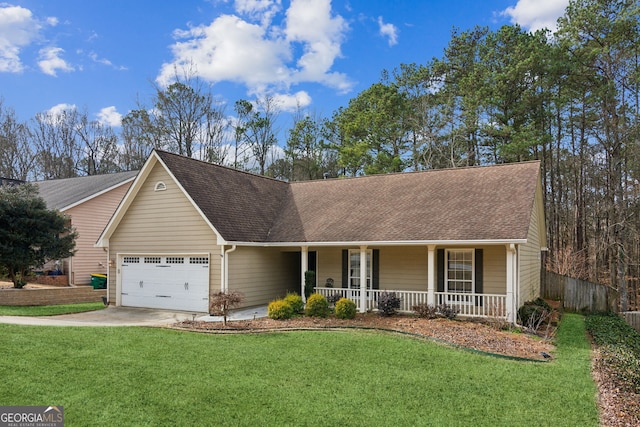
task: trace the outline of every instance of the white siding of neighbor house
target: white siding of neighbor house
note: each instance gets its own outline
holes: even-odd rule
[[[300,294],[301,290],[300,252],[288,251],[284,248],[243,247],[243,246],[228,254],[229,260],[229,291],[240,291],[244,297],[242,307],[248,307],[268,304],[270,301],[284,297],[288,291],[294,291]]]
[[[527,243],[520,246],[519,250],[520,262],[520,290],[517,302],[518,307],[522,306],[524,302],[532,300],[540,296],[541,251],[542,247],[546,246],[546,226],[544,222],[544,217],[542,191],[540,183],[538,183],[536,194],[531,216],[527,239]]]
[[[208,253],[210,257],[210,291],[218,291],[220,287],[220,248],[216,243],[216,235],[187,198],[161,164],[156,163],[109,240],[109,257],[111,264],[109,271],[109,300],[114,304],[116,300],[116,270],[118,261],[117,254],[161,253],[166,254],[176,253],[195,254]],[[156,184],[161,181],[166,184],[166,191],[154,191]]]
[[[91,273],[107,274],[107,255],[103,248],[94,246],[104,228],[119,204],[131,183],[129,182],[63,212],[71,217],[71,223],[78,234],[76,241],[76,253],[70,260],[69,280],[71,284],[80,285],[88,285],[91,281]]]

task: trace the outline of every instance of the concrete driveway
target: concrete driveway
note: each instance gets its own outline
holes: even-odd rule
[[[20,316],[0,316],[0,323],[27,325],[60,326],[165,326],[184,320],[214,321],[223,321],[221,316],[210,316],[205,313],[200,313],[142,308],[122,307],[109,306],[104,310],[54,316],[40,316],[36,317]],[[266,307],[260,307],[233,311],[228,317],[229,320],[245,320],[266,317]]]

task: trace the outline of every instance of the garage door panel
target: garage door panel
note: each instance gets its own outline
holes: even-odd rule
[[[157,308],[204,312],[208,312],[209,274],[209,256],[203,256],[164,255],[166,256],[139,256],[136,263],[134,257],[124,257],[121,267],[122,292],[121,304],[126,306]]]

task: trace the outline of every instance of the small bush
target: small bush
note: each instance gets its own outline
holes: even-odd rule
[[[441,318],[446,318],[451,320],[455,319],[460,310],[452,306],[445,304],[441,304],[437,306],[430,305],[425,303],[421,303],[412,307],[412,309],[418,316],[418,317],[430,319]]]
[[[311,270],[307,270],[309,271],[305,271],[304,275],[305,285],[305,297],[308,298],[313,292],[316,282],[316,275],[315,271]]]
[[[552,310],[548,303],[541,298],[537,298],[536,300],[525,302],[523,306],[518,309],[518,317],[520,321],[520,324],[529,329],[536,330],[544,323],[549,320]]]
[[[400,308],[401,300],[396,294],[395,292],[383,292],[379,295],[378,302],[378,311],[381,316],[390,316],[396,314],[398,308]]]
[[[322,295],[318,293],[311,294],[307,300],[305,311],[306,316],[321,317],[323,318],[328,316],[330,311],[328,302],[326,298]]]
[[[292,308],[290,304],[281,299],[270,302],[268,306],[267,313],[269,318],[277,320],[283,320],[290,319],[294,313]]]
[[[459,309],[453,306],[452,306],[445,304],[440,304],[437,308],[439,315],[450,320],[454,320],[459,312]]]
[[[351,319],[355,318],[356,312],[356,303],[347,298],[340,298],[335,304],[335,317],[342,319]]]
[[[302,312],[304,308],[304,304],[301,296],[294,292],[295,293],[287,293],[287,294],[283,300],[288,303],[291,307],[295,315]]]
[[[416,313],[417,316],[421,318],[434,319],[438,317],[438,312],[437,307],[424,303],[412,306],[412,310]]]
[[[328,303],[334,305],[339,301],[342,297],[340,293],[333,293],[333,294],[328,296],[327,299]]]
[[[223,316],[223,324],[226,325],[228,314],[231,308],[238,306],[243,300],[243,294],[236,291],[227,293],[223,292],[212,293],[210,300],[210,314],[217,316]]]

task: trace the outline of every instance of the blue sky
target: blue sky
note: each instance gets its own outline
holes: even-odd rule
[[[319,0],[89,0],[19,0],[4,2],[0,1],[0,95],[5,107],[13,108],[20,120],[26,121],[37,113],[64,108],[75,108],[87,112],[90,119],[108,123],[117,128],[121,117],[137,106],[137,99],[148,105],[154,91],[152,83],[163,85],[169,81],[175,67],[191,63],[202,81],[212,84],[213,93],[228,104],[226,111],[231,114],[234,101],[268,94],[275,97],[283,111],[291,110],[298,104],[319,115],[326,116],[380,79],[382,69],[392,69],[402,63],[425,63],[433,57],[440,57],[450,38],[452,28],[469,29],[476,25],[498,28],[502,25],[516,23],[529,30],[555,26],[555,21],[563,12],[569,0],[355,0],[341,1]]]

